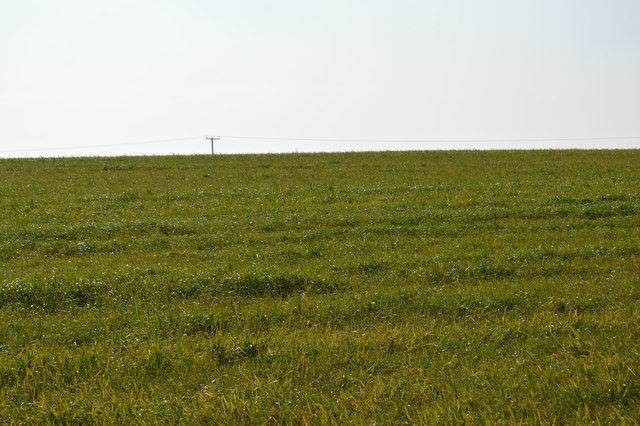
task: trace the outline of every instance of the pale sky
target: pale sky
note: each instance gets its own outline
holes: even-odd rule
[[[215,150],[220,153],[389,150],[410,149],[557,148],[640,148],[640,0],[325,0],[321,1],[289,0],[179,0],[0,0],[0,157],[209,153],[211,148],[204,135],[223,135]],[[304,139],[348,139],[352,141],[234,139],[228,136]],[[637,137],[633,139],[574,140],[574,138]],[[371,140],[412,140],[413,142],[365,142]],[[471,139],[494,140],[487,142],[452,142]]]

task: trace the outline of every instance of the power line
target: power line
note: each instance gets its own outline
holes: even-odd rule
[[[279,137],[243,136],[225,135],[220,136],[229,139],[256,140],[287,141],[331,142],[376,143],[477,143],[500,142],[550,142],[573,141],[594,141],[617,140],[631,140],[640,139],[640,136],[622,136],[600,137],[582,137],[560,138],[529,138],[507,139],[349,139],[327,138],[301,138]]]
[[[166,139],[148,140],[144,141],[130,142],[107,144],[60,147],[52,147],[32,148],[9,150],[2,150],[0,153],[19,152],[49,151],[62,150],[78,149],[97,148],[121,146],[126,146],[150,144],[179,141],[200,139],[202,137],[199,136],[195,137],[187,137]]]
[[[428,143],[497,143],[546,142],[577,142],[600,141],[629,140],[640,140],[640,136],[614,136],[592,137],[572,137],[550,138],[524,138],[502,139],[498,138],[490,139],[375,139],[324,138],[292,137],[242,136],[244,135],[221,135],[220,138],[242,140],[277,141],[318,142],[337,142],[360,143],[419,143],[423,144]],[[202,139],[202,135],[176,138],[149,140],[142,141],[92,145],[76,146],[31,148],[8,150],[2,150],[0,153],[23,152],[48,151],[80,149],[141,145]]]

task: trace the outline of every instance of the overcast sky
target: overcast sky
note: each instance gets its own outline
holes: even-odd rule
[[[361,150],[563,147],[640,147],[640,139],[464,142],[368,142],[360,140],[425,140],[594,138],[640,136],[640,0],[341,0],[225,0],[101,0],[0,0],[0,157],[208,153],[210,148],[205,135],[224,135],[215,148],[219,153]],[[228,136],[319,139],[348,139],[357,141],[251,140]]]

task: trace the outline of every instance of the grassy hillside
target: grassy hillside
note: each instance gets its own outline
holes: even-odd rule
[[[538,423],[632,422],[640,417],[640,151],[434,152],[0,160],[0,417],[12,421],[110,422],[326,423],[429,424],[495,421]]]

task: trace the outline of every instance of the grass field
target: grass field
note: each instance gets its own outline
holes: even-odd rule
[[[135,422],[343,424],[532,423],[636,423],[640,417],[640,150],[595,151],[431,152],[0,160],[0,419],[10,422],[93,423]]]

